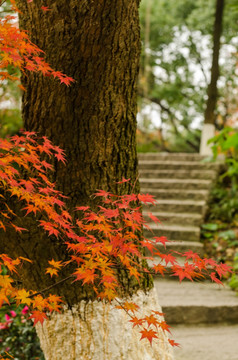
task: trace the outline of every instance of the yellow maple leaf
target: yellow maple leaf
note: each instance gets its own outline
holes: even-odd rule
[[[58,275],[58,270],[56,268],[52,268],[50,267],[46,269],[46,274],[49,273],[51,277],[54,275]]]
[[[60,269],[63,265],[62,266],[62,261],[56,261],[53,259],[50,261],[47,262],[52,266],[57,269]]]
[[[29,292],[24,289],[20,289],[22,290],[18,290],[16,298],[16,299],[21,301],[19,302],[27,305],[29,305],[33,302],[32,301],[29,297],[30,296],[30,292]]]

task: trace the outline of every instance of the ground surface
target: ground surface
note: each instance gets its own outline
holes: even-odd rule
[[[181,347],[175,349],[175,360],[238,360],[238,325],[220,325],[189,325],[184,326],[182,325],[177,325],[172,327],[173,338],[182,345]]]

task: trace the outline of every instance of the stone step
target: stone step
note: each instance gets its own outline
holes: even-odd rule
[[[183,239],[185,241],[199,241],[200,237],[200,227],[190,226],[184,226],[173,224],[175,225],[159,225],[152,223],[148,223],[151,229],[151,231],[145,228],[144,231],[144,236],[148,238],[150,238],[154,236],[166,236],[168,239],[179,240]]]
[[[170,240],[170,241],[166,243],[166,247],[164,247],[164,245],[160,243],[154,244],[157,249],[157,250],[164,254],[165,253],[166,254],[172,252],[179,252],[183,253],[187,252],[191,250],[196,253],[201,257],[204,255],[204,251],[203,244],[200,242],[192,241],[174,240]],[[147,256],[151,255],[148,250]],[[176,256],[176,253],[173,254]]]
[[[209,191],[207,190],[200,190],[187,189],[189,190],[183,189],[161,189],[151,188],[141,187],[141,191],[140,192],[145,194],[148,193],[154,196],[160,203],[160,199],[170,199],[193,200],[207,200],[209,195]]]
[[[159,279],[166,281],[171,282],[171,283],[173,287],[173,282],[179,281],[179,279],[173,275],[173,266],[170,262],[166,264],[166,262],[165,261],[160,258],[162,257],[156,256],[152,257],[150,251],[146,250],[147,263],[152,272],[153,272],[153,267],[156,265],[160,264],[164,266],[165,267],[165,271],[163,275],[163,276],[159,273],[158,272],[155,276],[154,274],[154,281],[156,278],[156,282]],[[166,252],[165,250],[161,251],[162,254],[170,254],[174,257],[176,261],[174,265],[178,265],[182,267],[186,263],[192,264],[194,262],[190,259],[186,260],[186,256],[179,255],[177,252],[178,250],[174,252],[170,253],[169,249],[168,248]],[[200,278],[193,281],[197,281],[202,282],[207,281],[210,279],[209,274],[214,271],[212,267],[208,267],[208,271],[205,273],[203,273],[203,277]],[[190,282],[191,280],[186,277],[183,280],[183,282]],[[203,257],[203,253],[201,252],[200,256]],[[188,249],[187,251],[191,250],[193,251],[195,249]]]
[[[186,189],[201,190],[210,189],[211,185],[211,181],[209,180],[195,179],[159,179],[153,178],[155,179],[140,178],[141,189],[145,188],[158,189]]]
[[[144,211],[157,212],[171,212],[184,213],[182,212],[191,213],[199,213],[203,215],[204,214],[206,202],[202,200],[185,200],[165,199],[161,199],[156,201],[156,205],[143,205],[143,209]]]
[[[211,180],[211,181],[215,179],[218,173],[214,170],[205,170],[201,171],[197,170],[166,170],[159,170],[141,169],[140,172],[140,178],[144,178],[148,179],[153,178],[158,179],[163,178],[163,179],[167,178],[172,179],[198,179]]]
[[[203,220],[202,214],[198,213],[187,213],[167,212],[157,212],[153,211],[153,215],[157,217],[161,222],[162,224],[166,224],[166,225],[170,224],[172,225],[176,223],[183,224],[183,225],[200,226]],[[151,222],[149,215],[148,217],[148,212],[143,211],[143,215],[146,220]]]
[[[195,170],[206,170],[219,169],[220,165],[219,163],[209,163],[194,161],[161,161],[151,160],[145,161],[147,160],[143,160],[139,161],[139,171],[143,169],[156,170],[190,170],[188,171]]]
[[[206,156],[201,156],[200,154],[196,153],[171,153],[161,152],[159,153],[138,153],[138,159],[141,160],[147,160],[145,161],[152,160],[157,160],[157,159],[165,161],[201,161],[207,158]]]
[[[170,281],[155,277],[154,284],[158,294],[158,300],[165,314],[165,318],[168,324],[192,324],[219,323],[223,322],[230,323],[234,323],[238,324],[238,298],[235,293],[231,291],[227,286],[223,287],[213,283],[207,282],[182,282],[180,285],[179,281]]]

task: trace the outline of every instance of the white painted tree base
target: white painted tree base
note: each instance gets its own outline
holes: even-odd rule
[[[167,339],[167,335],[161,330],[158,340],[153,340],[152,347],[147,340],[140,340],[141,335],[136,329],[132,329],[132,325],[129,321],[128,315],[122,310],[117,309],[112,305],[96,301],[92,302],[82,302],[71,310],[65,309],[63,313],[53,314],[50,320],[44,322],[42,327],[38,322],[37,331],[46,360],[173,360],[173,350]],[[153,309],[161,312],[161,308],[158,303],[156,291],[153,289],[146,294],[141,290],[129,300],[140,306],[141,316],[150,314]]]
[[[203,127],[201,136],[200,149],[200,154],[203,155],[212,156],[213,154],[213,153],[211,149],[212,144],[210,144],[208,145],[207,143],[209,139],[215,136],[215,126],[212,124],[204,124]]]

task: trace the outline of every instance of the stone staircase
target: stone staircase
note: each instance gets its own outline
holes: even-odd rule
[[[185,251],[191,250],[203,256],[203,246],[200,240],[200,227],[206,211],[207,202],[212,185],[217,176],[221,164],[207,162],[198,154],[178,154],[156,153],[139,154],[139,165],[141,192],[154,195],[157,201],[156,207],[144,206],[143,210],[145,214],[150,211],[160,219],[162,223],[158,225],[150,224],[155,236],[165,236],[171,241],[167,246],[168,250]],[[192,282],[184,281],[180,284],[178,280],[173,277],[161,278],[155,277],[155,283],[160,303],[165,313],[165,318],[169,324],[206,324],[226,322],[238,324],[238,297],[229,289],[210,282]],[[152,235],[145,229],[144,233],[148,238]],[[160,247],[160,252],[164,248]]]

